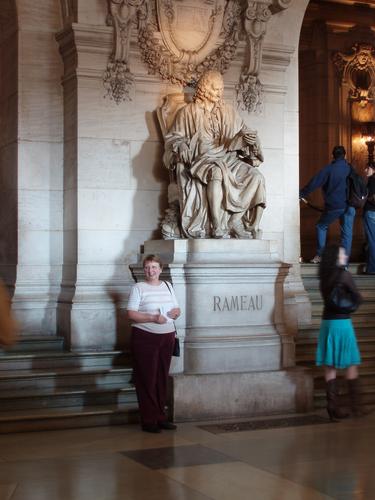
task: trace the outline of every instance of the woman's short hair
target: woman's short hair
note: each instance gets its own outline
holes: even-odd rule
[[[146,266],[144,265],[148,262],[157,262],[160,266],[161,270],[163,268],[163,264],[159,256],[155,254],[149,254],[143,259],[143,263],[142,264],[144,268]]]

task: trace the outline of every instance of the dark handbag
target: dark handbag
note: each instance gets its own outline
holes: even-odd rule
[[[174,347],[172,356],[173,355],[175,357],[180,357],[180,346],[179,339],[176,334],[175,339]]]
[[[334,310],[339,314],[350,314],[355,312],[359,306],[359,301],[354,293],[347,287],[342,283],[337,283],[333,288],[329,295],[329,300],[328,300],[330,308]]]

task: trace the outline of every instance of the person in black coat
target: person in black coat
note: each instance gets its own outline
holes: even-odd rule
[[[363,220],[367,243],[367,257],[366,274],[375,274],[375,165],[368,165],[365,170],[367,178],[368,197],[363,212]]]

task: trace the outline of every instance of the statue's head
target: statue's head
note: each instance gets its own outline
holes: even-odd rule
[[[212,70],[209,70],[202,75],[197,84],[196,93],[195,91],[194,100],[209,101],[216,104],[221,104],[224,88],[223,78],[220,72]]]

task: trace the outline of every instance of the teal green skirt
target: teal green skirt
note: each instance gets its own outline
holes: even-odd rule
[[[361,360],[356,338],[351,319],[336,319],[334,320],[322,320],[319,337],[316,355],[316,364],[319,366],[328,366],[343,369],[353,365],[359,365]]]

